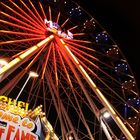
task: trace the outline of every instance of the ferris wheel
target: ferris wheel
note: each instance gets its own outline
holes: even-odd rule
[[[72,1],[62,1],[61,3],[48,1],[46,2],[20,0],[14,1],[7,1],[3,0],[0,4],[0,59],[3,60],[3,59],[7,60],[7,64],[1,63],[0,66],[0,80],[1,84],[0,91],[0,95],[11,97],[28,102],[30,108],[34,108],[38,105],[42,104],[48,120],[52,125],[59,139],[68,140],[95,140],[99,139],[103,140],[107,139],[112,140],[117,139],[123,139],[134,140],[136,135],[138,126],[140,101],[135,79],[128,63],[118,46],[104,28],[88,13],[80,6]],[[39,75],[35,78],[28,74],[32,71],[36,72]]]

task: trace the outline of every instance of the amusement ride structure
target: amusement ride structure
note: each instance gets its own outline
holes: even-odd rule
[[[43,2],[27,0],[19,0],[15,1],[11,0],[6,1],[4,0],[0,3],[0,61],[2,62],[7,61],[7,63],[0,63],[0,94],[2,99],[7,101],[6,97],[15,99],[12,107],[16,106],[16,102],[20,100],[29,104],[29,111],[26,111],[22,117],[26,116],[30,116],[34,117],[33,113],[37,106],[42,105],[43,116],[40,110],[37,115],[44,119],[44,114],[49,122],[52,126],[55,133],[55,138],[65,140],[94,140],[101,139],[116,140],[121,139],[134,140],[136,136],[138,126],[140,101],[136,81],[128,63],[118,46],[104,28],[88,13],[84,9],[74,2],[69,0],[67,1],[49,2],[51,1]],[[39,75],[35,78],[31,78],[28,74],[33,71]]]

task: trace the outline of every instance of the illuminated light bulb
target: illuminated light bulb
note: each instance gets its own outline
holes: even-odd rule
[[[38,77],[38,74],[32,71],[29,73],[30,78],[31,77]]]
[[[111,117],[109,116],[111,116],[109,112],[104,112],[103,115],[103,117],[107,119]]]
[[[72,136],[68,136],[68,140],[73,140],[73,137]]]
[[[4,66],[9,64],[8,63],[6,60],[2,59],[0,59],[0,65]]]

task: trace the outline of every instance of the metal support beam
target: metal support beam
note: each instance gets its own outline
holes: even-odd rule
[[[114,120],[125,136],[128,140],[134,140],[134,138],[127,128],[124,124],[123,122],[117,114],[110,103],[109,102],[98,88],[96,85],[85,70],[79,62],[75,56],[71,51],[69,48],[61,38],[60,40],[57,36],[56,39],[56,40],[60,46],[63,46],[63,50],[64,48],[66,54],[68,55],[71,60],[75,65],[79,71],[88,83],[99,99],[107,110],[109,112],[110,112],[111,115]]]
[[[15,70],[25,62],[32,56],[43,46],[50,42],[54,37],[55,36],[51,35],[50,36],[46,38],[37,44],[31,47],[26,51],[18,56],[7,64],[8,65],[3,66],[0,70],[0,82],[1,82]]]

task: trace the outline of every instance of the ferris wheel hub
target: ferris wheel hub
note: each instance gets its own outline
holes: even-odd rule
[[[44,19],[44,23],[46,24],[47,28],[46,27],[47,31],[48,31],[53,33],[63,38],[72,39],[73,39],[73,35],[68,29],[66,32],[64,31],[63,30],[58,24],[49,20],[49,21],[46,19]]]

